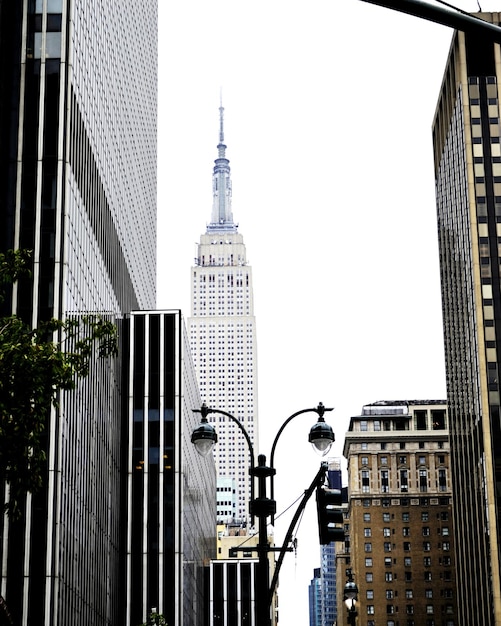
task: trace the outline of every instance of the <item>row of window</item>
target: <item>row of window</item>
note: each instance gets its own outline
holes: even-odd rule
[[[441,589],[440,594],[441,597],[449,598],[453,597],[453,588],[447,588],[445,589]],[[393,599],[398,597],[398,591],[391,589],[387,589],[385,592],[386,599]],[[424,590],[424,597],[427,599],[433,599],[433,588],[429,588]],[[414,599],[414,589],[405,589],[405,595],[406,599]],[[369,601],[374,599],[374,590],[370,589],[366,591],[366,597]]]
[[[406,469],[400,469],[398,475],[396,489],[403,493],[408,492],[411,487],[410,471]],[[419,469],[417,474],[416,487],[421,492],[427,492],[429,487],[428,469]],[[377,487],[381,493],[390,493],[390,470],[379,470],[379,486]],[[361,470],[360,475],[360,485],[362,493],[369,493],[372,491],[371,486],[371,470]],[[438,479],[437,486],[439,491],[447,491],[447,476],[445,468],[439,468],[437,472]]]
[[[389,571],[384,571],[384,578],[385,582],[391,582],[397,579],[397,574]],[[451,571],[447,570],[440,573],[440,578],[447,582],[452,582],[452,575]],[[443,567],[450,567],[452,562],[451,557],[440,557],[439,562]],[[432,579],[432,572],[426,569],[423,573],[423,580],[429,583]],[[427,568],[432,567],[432,561],[431,557],[423,557],[423,566]],[[404,571],[404,578],[405,582],[412,582],[412,571]],[[391,557],[385,557],[385,566],[390,567],[396,563],[396,558],[392,561]],[[365,557],[365,566],[372,568],[373,566],[373,561],[372,557]],[[366,572],[366,582],[373,582],[373,572]],[[413,566],[412,565],[411,557],[407,557],[403,562],[409,567]]]
[[[443,521],[449,521],[449,511],[441,511],[436,514],[436,519]],[[395,514],[386,511],[382,513],[382,518],[383,522],[389,522],[395,518]],[[420,517],[422,522],[428,522],[430,519],[430,515],[429,511],[420,511]],[[408,510],[401,513],[402,517],[402,522],[409,522],[411,518],[411,514]],[[363,520],[366,522],[370,522],[372,518],[372,514],[369,512],[363,512]]]
[[[449,528],[445,526],[446,527],[437,527],[437,534],[445,536],[449,536]],[[390,527],[383,527],[383,537],[389,537],[393,534],[395,534],[395,529],[391,529]],[[431,536],[431,529],[427,526],[423,526],[421,530],[423,536]],[[367,526],[364,530],[364,537],[372,537],[372,528]],[[402,532],[403,536],[411,536],[411,531],[410,527],[403,527]]]

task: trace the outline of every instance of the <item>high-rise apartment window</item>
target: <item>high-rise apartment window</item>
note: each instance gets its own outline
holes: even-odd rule
[[[360,423],[360,431],[364,431],[364,432],[368,430],[368,424],[367,420],[361,420]]]
[[[389,527],[384,527],[383,530],[383,536],[386,537],[390,537],[391,535],[391,531]]]
[[[371,537],[371,528],[366,528],[368,527],[364,528],[364,536],[367,537]]]
[[[371,520],[371,514],[369,513],[365,513],[364,512],[363,517],[364,522],[370,522]]]
[[[371,572],[367,572],[365,576],[366,582],[370,582],[369,583],[373,582],[373,573]]]
[[[425,410],[418,410],[414,412],[415,417],[416,429],[419,430],[426,430],[427,428],[427,411]]]
[[[446,480],[446,470],[444,469],[439,469],[438,472],[438,477],[439,491],[446,491],[447,487]]]
[[[433,430],[445,430],[445,410],[432,410],[431,415],[432,413],[432,420]]]
[[[365,566],[368,567],[372,567],[372,558],[365,558]]]
[[[423,469],[419,470],[419,488],[420,492],[426,492],[428,486],[427,471],[426,469]]]
[[[385,581],[388,582],[392,582],[393,580],[393,576],[391,572],[385,572]]]
[[[366,542],[365,545],[365,552],[371,552],[372,550],[372,543],[370,542]]]
[[[431,543],[427,541],[425,542],[423,542],[423,551],[431,551]]]
[[[380,474],[381,478],[381,492],[384,493],[388,493],[389,491],[389,471],[387,470],[381,470]]]
[[[367,590],[366,593],[366,599],[370,600],[374,599],[374,591],[372,590]]]
[[[367,494],[370,490],[370,484],[369,471],[367,470],[362,470],[361,474],[362,482],[362,492]]]
[[[394,594],[393,590],[389,589],[387,589],[386,592],[386,599],[393,599],[394,595]]]
[[[408,471],[407,469],[403,469],[401,470],[400,471],[400,491],[403,492],[408,492]]]
[[[363,465],[367,465],[369,464],[369,460],[367,456],[362,456],[361,459],[361,464]]]

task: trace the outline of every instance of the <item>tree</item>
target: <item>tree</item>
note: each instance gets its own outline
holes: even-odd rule
[[[118,351],[117,329],[115,325],[101,316],[92,314],[76,316],[63,320],[53,319],[40,323],[37,328],[32,328],[16,315],[0,317],[0,481],[9,483],[9,501],[6,506],[8,513],[15,518],[20,514],[19,507],[26,492],[35,492],[43,485],[45,454],[43,436],[49,415],[51,405],[57,407],[60,391],[75,389],[77,379],[88,375],[92,357],[96,354],[100,358],[116,355]],[[10,251],[4,254],[0,252],[0,302],[4,302],[9,288],[23,275],[29,274],[28,266],[30,255],[28,251]]]
[[[158,614],[154,608],[153,610],[148,616],[148,620],[139,626],[167,626],[167,622],[163,614]]]

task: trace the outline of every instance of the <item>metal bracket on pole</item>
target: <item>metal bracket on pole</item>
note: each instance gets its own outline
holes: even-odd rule
[[[272,601],[273,596],[278,580],[280,570],[286,552],[292,550],[288,547],[291,541],[293,533],[300,516],[304,509],[309,499],[322,479],[325,475],[328,469],[328,465],[326,462],[322,462],[320,468],[310,486],[305,492],[300,504],[298,507],[292,520],[280,551],[279,557],[276,563],[274,574],[269,589],[268,606],[270,606]]]

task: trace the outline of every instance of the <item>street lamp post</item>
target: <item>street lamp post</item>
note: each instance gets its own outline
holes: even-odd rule
[[[324,413],[334,409],[326,408],[321,402],[316,408],[304,409],[293,414],[283,423],[276,436],[272,446],[270,461],[270,466],[266,466],[266,455],[259,455],[256,464],[253,445],[248,433],[238,419],[226,411],[210,408],[204,403],[200,409],[194,409],[195,412],[200,412],[202,417],[200,425],[193,431],[191,440],[200,454],[207,457],[217,440],[217,433],[207,419],[208,414],[215,413],[223,415],[235,422],[244,435],[250,450],[251,497],[250,506],[251,519],[258,518],[259,541],[256,550],[258,554],[256,606],[256,623],[260,626],[271,626],[270,610],[273,594],[278,578],[278,571],[286,551],[289,551],[288,542],[289,532],[285,545],[280,548],[271,547],[268,540],[267,521],[270,516],[273,521],[277,506],[274,497],[274,478],[276,471],[273,466],[275,449],[279,438],[284,429],[291,420],[304,413],[315,412],[318,416],[318,422],[311,428],[308,439],[319,453],[323,455],[327,454],[334,440],[333,430],[324,420]],[[280,559],[270,588],[269,577],[269,564],[268,553],[280,551]],[[309,490],[305,494],[296,514],[304,507],[314,488],[326,470],[326,463],[322,465]],[[270,484],[270,497],[267,496],[267,482],[269,478]],[[254,483],[257,478],[258,493],[256,498]]]
[[[349,626],[356,626],[356,618],[357,614],[356,609],[356,602],[358,598],[358,588],[356,584],[353,579],[352,570],[347,568],[346,572],[348,580],[344,588],[344,599],[346,606],[348,610],[348,622]]]

